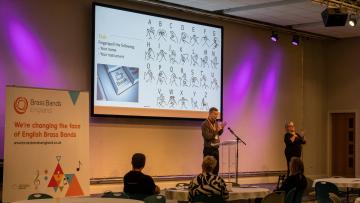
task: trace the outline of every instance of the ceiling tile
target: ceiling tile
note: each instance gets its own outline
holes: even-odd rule
[[[322,22],[321,13],[327,6],[316,3],[314,3],[310,0],[304,1],[299,0],[295,2],[291,0],[285,1],[287,0],[166,0],[163,2],[168,2],[204,10],[213,11],[235,8],[240,8],[240,11],[227,13],[230,15],[259,21],[284,26],[292,26],[296,29],[309,32],[340,38],[360,36],[360,23],[355,27],[343,26],[345,27],[325,27]],[[279,1],[283,1],[280,6]]]

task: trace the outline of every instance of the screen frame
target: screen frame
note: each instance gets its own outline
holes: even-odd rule
[[[197,24],[211,27],[218,28],[221,30],[221,73],[220,101],[219,118],[218,120],[223,121],[223,63],[224,59],[223,55],[224,55],[223,51],[224,43],[224,27],[222,26],[200,22],[179,18],[171,16],[164,15],[148,12],[126,8],[118,6],[106,4],[96,2],[92,2],[92,26],[91,49],[92,61],[91,66],[92,64],[91,71],[91,81],[90,104],[90,117],[96,117],[94,118],[103,117],[128,118],[139,118],[160,119],[183,120],[204,120],[205,118],[178,117],[170,117],[148,116],[129,115],[107,114],[102,114],[94,113],[95,106],[94,101],[95,95],[94,93],[95,89],[94,85],[95,69],[95,26],[96,6],[114,9],[141,14],[170,19],[184,22]]]

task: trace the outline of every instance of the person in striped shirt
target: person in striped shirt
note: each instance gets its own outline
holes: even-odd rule
[[[192,202],[194,197],[199,195],[214,196],[219,196],[224,200],[228,199],[229,197],[229,193],[226,187],[225,181],[220,177],[212,173],[215,168],[217,163],[216,159],[212,156],[205,156],[203,160],[202,167],[202,173],[197,176],[190,182],[189,189],[189,202]]]

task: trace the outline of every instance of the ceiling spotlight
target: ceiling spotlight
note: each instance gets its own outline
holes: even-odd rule
[[[352,14],[349,16],[349,21],[348,22],[351,27],[352,27],[356,26],[357,22],[357,18],[356,15]]]
[[[279,39],[278,36],[277,32],[273,31],[272,30],[271,39],[273,42],[279,41],[277,40]]]
[[[345,26],[346,22],[348,18],[348,13],[343,10],[345,9],[339,8],[331,8],[329,7],[325,9],[321,14],[325,27],[341,26]]]
[[[292,40],[292,44],[295,46],[298,46],[300,42],[300,38],[299,35],[294,35]]]

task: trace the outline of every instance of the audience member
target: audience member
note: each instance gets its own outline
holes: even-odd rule
[[[229,198],[229,194],[226,188],[226,185],[223,179],[213,173],[217,163],[216,159],[212,156],[205,156],[203,160],[202,167],[202,173],[197,176],[190,182],[189,191],[189,202],[193,202],[192,201],[194,197],[199,195],[214,196],[219,196],[224,200],[225,200]]]
[[[292,157],[290,161],[290,172],[289,176],[285,179],[282,185],[278,190],[285,191],[287,194],[291,189],[296,188],[296,191],[304,191],[307,185],[307,180],[305,176],[304,175],[304,167],[303,163],[300,158],[296,157]]]
[[[152,178],[152,177],[149,176],[142,173],[143,167],[144,169],[146,159],[144,154],[140,153],[135,153],[132,157],[132,170],[127,173],[124,177],[124,192],[130,196],[135,195],[146,197],[155,194],[159,194],[160,190],[158,186],[156,186]]]

